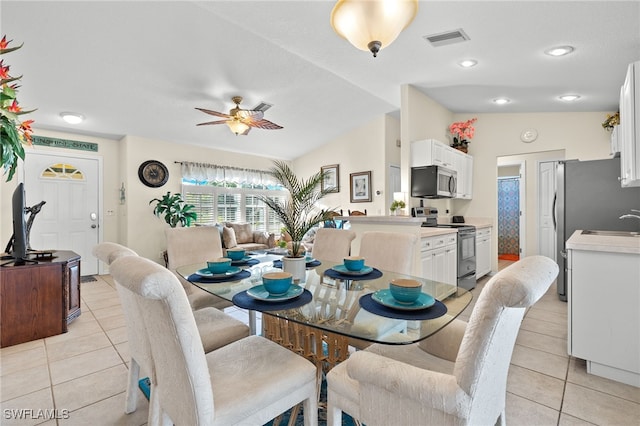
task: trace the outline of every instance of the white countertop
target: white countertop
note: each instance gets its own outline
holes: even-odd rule
[[[576,230],[573,234],[567,241],[566,245],[567,249],[594,251],[623,253],[640,254],[640,237],[624,236],[614,236],[587,234],[582,234],[582,230]]]

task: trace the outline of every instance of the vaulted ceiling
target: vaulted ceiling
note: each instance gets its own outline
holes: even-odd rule
[[[25,47],[3,57],[14,75],[23,75],[18,99],[24,109],[39,108],[29,117],[36,120],[35,127],[117,138],[125,134],[280,158],[293,159],[386,112],[399,116],[401,84],[411,84],[453,112],[560,112],[617,110],[619,91],[628,63],[640,60],[640,1],[421,1],[417,17],[392,45],[381,51],[377,58],[350,45],[333,31],[328,21],[334,1],[42,1],[3,1],[0,5],[2,33]],[[248,136],[234,136],[226,126],[195,126],[211,119],[194,107],[225,111],[233,107],[231,96],[242,95],[247,109],[263,101],[274,105],[264,117],[285,127],[281,130],[252,130]],[[461,28],[471,40],[434,48],[422,37]],[[59,112],[75,111],[87,116],[83,123],[74,127],[62,121]],[[574,45],[575,51],[566,57],[549,57],[543,51],[558,45]],[[558,95],[576,93],[582,97],[571,104],[559,100]],[[457,62],[470,58],[479,61],[477,66],[465,70]],[[512,102],[497,106],[492,100],[505,95]]]

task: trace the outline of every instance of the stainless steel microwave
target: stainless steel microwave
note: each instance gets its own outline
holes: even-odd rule
[[[431,166],[415,167],[411,167],[411,197],[435,199],[433,198],[451,198],[455,197],[457,186],[457,172],[440,166],[432,165]]]

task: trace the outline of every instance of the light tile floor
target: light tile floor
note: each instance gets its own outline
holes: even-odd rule
[[[148,404],[140,392],[138,411],[128,415],[123,413],[126,380],[129,358],[124,320],[117,294],[110,276],[99,276],[96,281],[82,284],[82,315],[71,324],[68,333],[1,349],[0,354],[0,425],[17,425],[76,426],[95,425],[146,425]],[[508,381],[507,406],[507,422],[513,425],[640,425],[640,389],[587,374],[584,361],[566,356],[567,328],[566,324],[567,304],[559,301],[553,286],[542,299],[528,311],[522,325],[513,355]],[[236,308],[228,308],[227,312],[239,319],[248,321],[248,313]],[[489,277],[482,279],[473,293],[476,297]],[[471,310],[471,305],[460,317],[467,320]],[[501,267],[509,263],[501,261]]]

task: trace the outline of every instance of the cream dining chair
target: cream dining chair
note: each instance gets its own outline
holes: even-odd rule
[[[531,256],[523,259],[498,273],[484,286],[467,324],[457,319],[434,335],[416,344],[397,347],[392,345],[375,345],[354,354],[346,361],[334,368],[328,375],[328,426],[339,425],[342,412],[346,412],[369,426],[395,424],[428,425],[484,425],[505,424],[505,399],[508,370],[514,345],[525,310],[536,302],[547,290],[558,274],[558,265],[544,256]]]
[[[196,310],[206,307],[213,307],[221,310],[234,305],[232,303],[194,286],[179,275],[176,271],[177,267],[203,262],[224,256],[219,231],[215,226],[197,226],[195,227],[171,228],[166,229],[168,267],[176,276],[186,291],[192,309]]]
[[[314,258],[338,262],[342,262],[345,257],[349,256],[351,249],[351,242],[355,239],[356,235],[355,231],[331,228],[319,228],[316,233],[312,253]]]
[[[316,425],[317,418],[316,369],[310,362],[288,350],[260,336],[246,337],[207,354],[203,351],[192,309],[180,283],[172,273],[154,262],[140,257],[128,256],[113,261],[110,269],[114,280],[135,296],[143,318],[154,364],[155,392],[151,393],[153,407],[157,406],[164,424],[211,426],[237,424],[263,424],[303,401],[306,426]]]
[[[137,409],[138,387],[138,381],[143,377],[150,377],[151,387],[151,393],[154,393],[155,381],[153,377],[154,369],[150,346],[144,325],[143,316],[132,293],[126,290],[116,280],[116,286],[123,311],[127,333],[130,361],[125,402],[125,413],[132,413]],[[194,316],[204,351],[209,352],[234,341],[249,336],[249,329],[245,324],[214,308],[205,308],[194,312]],[[128,256],[137,256],[136,252],[122,245],[111,242],[103,242],[93,248],[93,255],[109,266],[117,259]],[[153,424],[159,420],[157,408],[150,405],[149,412],[149,423]]]

